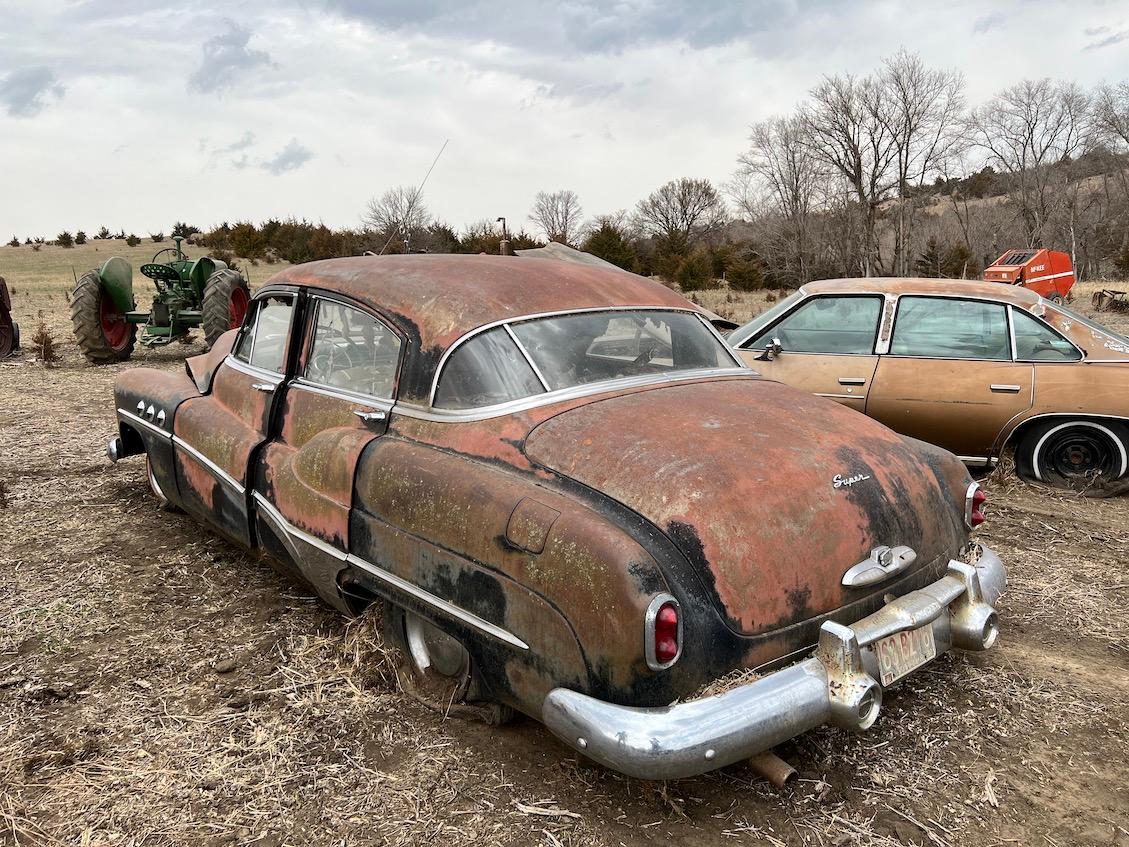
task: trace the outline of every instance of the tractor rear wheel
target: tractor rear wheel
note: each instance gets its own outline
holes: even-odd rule
[[[116,306],[104,287],[96,270],[91,270],[79,278],[71,299],[71,315],[74,332],[79,348],[87,359],[94,364],[106,364],[129,359],[133,351],[136,334],[136,326],[129,323]]]
[[[223,333],[241,326],[249,304],[250,293],[247,281],[239,272],[231,269],[221,269],[214,272],[207,280],[203,296],[202,323],[206,342],[210,348]]]

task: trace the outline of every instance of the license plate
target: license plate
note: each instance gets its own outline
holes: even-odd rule
[[[883,638],[876,643],[881,685],[885,687],[925,664],[936,657],[936,647],[931,625],[927,625],[917,629],[905,631]]]

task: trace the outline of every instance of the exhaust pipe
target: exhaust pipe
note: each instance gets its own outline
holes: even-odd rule
[[[753,756],[748,759],[748,765],[753,771],[779,789],[796,779],[798,775],[796,770],[787,762],[770,750],[766,750]]]

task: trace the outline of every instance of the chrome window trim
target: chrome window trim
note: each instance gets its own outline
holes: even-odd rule
[[[428,399],[428,406],[433,410],[439,382],[448,360],[459,347],[478,335],[495,328],[545,318],[601,312],[642,311],[677,312],[696,315],[706,324],[712,334],[728,351],[732,348],[696,309],[672,306],[635,305],[590,307],[551,311],[501,319],[484,324],[463,334],[448,346],[437,363]],[[730,356],[739,369],[744,367],[744,363],[731,351]]]
[[[395,401],[389,398],[382,399],[312,382],[302,377],[296,377],[288,384],[288,388],[302,390],[340,400],[390,411],[395,406]]]
[[[1011,361],[1018,361],[1017,354],[1017,346],[1015,332],[1013,309],[1013,304],[1007,304],[1006,309],[1006,321],[1007,323]]]
[[[683,652],[683,617],[681,607],[677,599],[667,593],[662,593],[655,596],[649,604],[645,614],[644,625],[644,649],[646,661],[649,668],[654,671],[660,671],[672,667],[679,659]],[[655,647],[654,638],[657,615],[660,608],[668,603],[674,606],[678,617],[677,638],[678,649],[676,655],[666,663],[659,662],[655,654]]]
[[[525,346],[513,331],[509,324],[503,324],[504,329],[528,364],[541,384],[546,393],[552,390],[542,373]]]
[[[229,353],[225,358],[223,363],[235,370],[252,377],[264,379],[273,383],[276,387],[284,381],[285,375],[277,372],[264,369],[250,364],[234,357],[234,355]]]
[[[897,310],[898,295],[890,292],[884,292],[883,314],[875,347],[875,355],[884,355],[888,353],[892,336],[893,326]]]
[[[245,495],[246,488],[222,468],[187,442],[178,436],[172,435],[172,441],[173,445],[182,449],[198,461],[216,477],[232,488],[241,496]]]
[[[744,366],[676,372],[672,374],[655,374],[594,382],[548,392],[540,392],[521,399],[495,405],[457,410],[441,409],[398,401],[392,408],[392,412],[416,419],[434,422],[467,422],[484,420],[570,400],[606,393],[612,391],[684,382],[690,382],[719,377],[742,377],[761,378],[755,370]]]
[[[142,427],[156,435],[166,439],[173,439],[172,433],[159,427],[139,416],[125,409],[119,407],[116,411],[120,417],[123,417],[132,423]]]
[[[1077,362],[1087,361],[1086,352],[1063,334],[1057,330],[1040,316],[1026,309],[1021,310],[1027,315],[1047,329],[1054,335],[1064,341],[1073,348],[1078,355],[1077,359],[1058,361],[1060,362],[1032,359],[1019,359],[1017,345],[1015,340],[1014,323],[1011,311],[1018,308],[1008,303],[1009,324],[1011,335],[1013,361],[1029,363],[1048,364],[1071,364]]]

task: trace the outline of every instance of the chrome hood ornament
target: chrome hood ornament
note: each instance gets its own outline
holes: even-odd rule
[[[892,548],[883,545],[874,548],[868,558],[856,564],[846,571],[842,579],[842,585],[849,587],[860,587],[874,584],[890,578],[909,567],[916,561],[917,555],[913,549],[907,546],[900,546]]]

